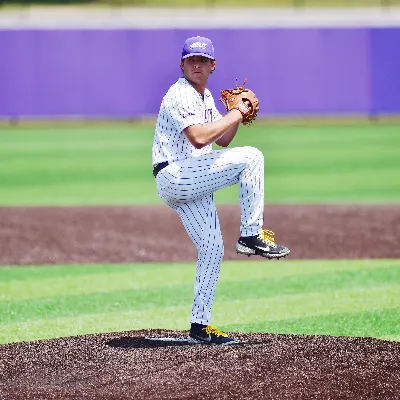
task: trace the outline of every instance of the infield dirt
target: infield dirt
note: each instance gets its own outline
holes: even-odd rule
[[[185,231],[176,213],[166,206],[138,207],[74,207],[0,208],[0,265],[11,265],[87,263],[160,262],[169,261],[197,261],[195,248]],[[276,232],[276,239],[278,243],[287,245],[291,250],[290,259],[400,258],[400,205],[267,205],[265,209],[265,227]],[[243,256],[236,255],[235,244],[240,235],[240,208],[236,206],[219,206],[218,211],[225,244],[225,260],[244,260]],[[254,259],[245,257],[246,262]]]
[[[141,339],[146,336],[182,337],[188,333],[176,331],[151,330],[121,332],[0,345],[0,399],[201,399],[210,398],[226,399],[400,399],[400,343],[367,338],[235,333],[235,337],[250,343],[234,346],[162,346],[150,347]],[[166,207],[92,207],[88,208],[0,208],[0,265],[14,265],[164,261],[196,261],[196,253],[177,216]],[[265,210],[266,227],[276,232],[278,242],[289,246],[292,251],[290,259],[367,258],[400,258],[400,206],[350,205],[326,205],[280,206],[268,205]],[[218,207],[226,250],[226,259],[252,260],[234,254],[234,245],[239,235],[240,209],[234,206]]]

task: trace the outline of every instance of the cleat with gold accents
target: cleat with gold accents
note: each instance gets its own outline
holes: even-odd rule
[[[188,343],[195,344],[210,344],[223,345],[238,344],[239,342],[225,333],[221,331],[212,325],[203,325],[195,323],[192,323],[188,339]]]
[[[247,256],[256,255],[270,259],[279,259],[286,256],[290,253],[290,249],[288,247],[276,244],[274,237],[274,232],[266,229],[263,229],[261,233],[258,235],[246,237],[240,237],[236,245],[236,249],[237,253],[247,255]]]

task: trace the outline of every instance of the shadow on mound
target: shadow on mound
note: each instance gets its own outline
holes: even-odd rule
[[[188,346],[193,345],[188,342],[186,338],[179,338],[159,337],[161,338],[154,337],[150,338],[146,337],[135,338],[127,336],[123,336],[125,337],[115,338],[110,340],[106,342],[106,345],[111,347],[118,348],[152,348],[174,346]]]
[[[153,348],[175,346],[200,346],[197,344],[189,343],[186,337],[143,337],[135,338],[127,336],[123,336],[125,337],[115,338],[110,340],[105,343],[108,346],[116,348]],[[259,341],[238,341],[224,346],[226,347],[242,345],[250,345],[261,344],[266,343]],[[208,346],[208,344],[204,344],[204,346]]]

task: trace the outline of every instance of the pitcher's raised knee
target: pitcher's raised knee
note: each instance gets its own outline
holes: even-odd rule
[[[241,148],[246,152],[247,157],[252,159],[254,163],[255,162],[264,162],[264,156],[262,152],[257,148],[252,146],[245,146]]]

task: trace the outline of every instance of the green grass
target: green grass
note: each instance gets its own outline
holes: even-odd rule
[[[121,204],[160,204],[151,172],[151,152],[154,124],[115,124],[111,125],[77,125],[0,127],[0,205],[84,205]],[[344,126],[311,125],[307,126],[270,125],[259,122],[250,127],[241,129],[231,146],[253,145],[264,152],[266,163],[266,203],[322,203],[345,202],[398,202],[400,198],[400,160],[399,153],[400,143],[399,124],[377,125],[355,124]],[[237,185],[218,191],[215,199],[220,203],[237,203]]]
[[[259,261],[245,262],[225,262],[222,267],[213,309],[213,322],[223,329],[230,331],[341,335],[348,336],[364,336],[400,340],[400,260],[285,261],[281,263]],[[150,328],[187,329],[191,307],[195,266],[191,264],[178,263],[172,264],[98,265],[75,266],[5,267],[0,269],[0,343],[4,343],[92,333],[109,332]]]

